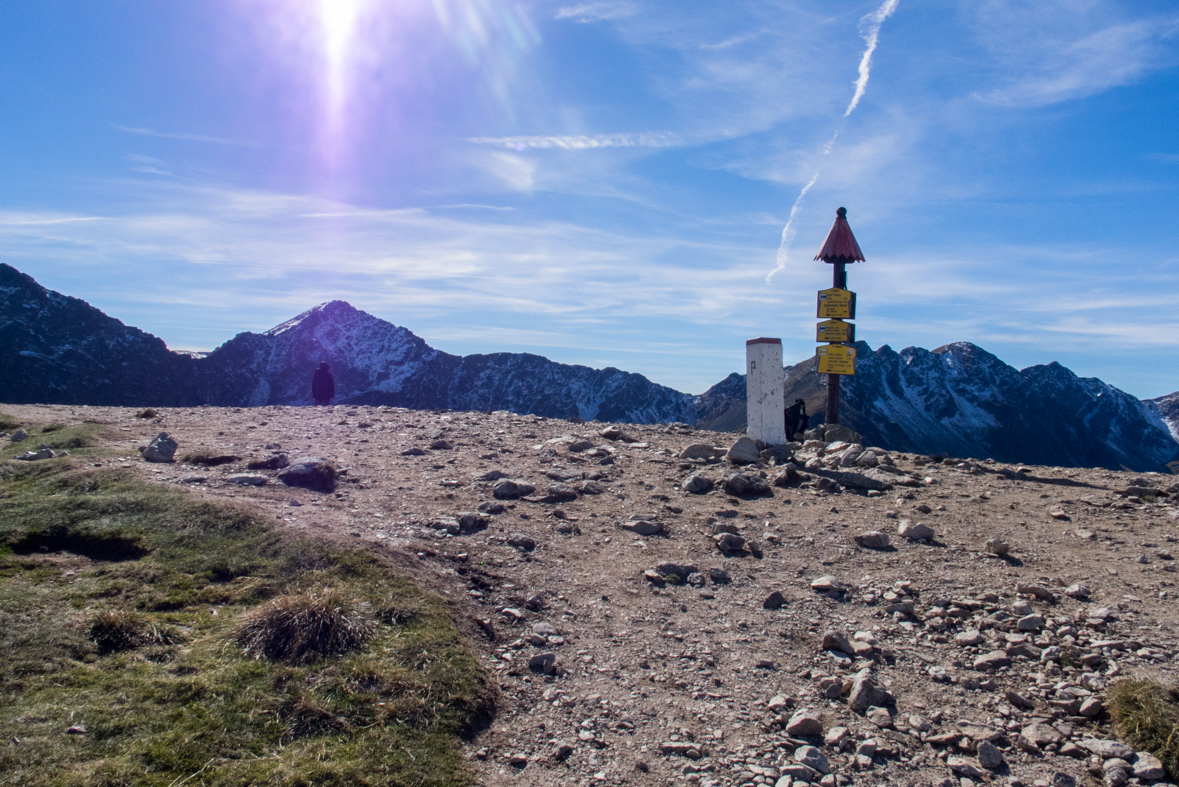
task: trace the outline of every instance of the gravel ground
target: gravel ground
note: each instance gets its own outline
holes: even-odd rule
[[[1166,784],[1161,768],[1112,739],[1102,700],[1111,681],[1139,676],[1176,682],[1177,477],[923,457],[846,444],[796,444],[792,461],[768,456],[740,467],[723,456],[737,437],[684,427],[570,422],[508,413],[435,412],[363,407],[158,410],[158,418],[141,419],[129,408],[5,405],[2,410],[29,421],[109,423],[125,464],[155,482],[183,485],[199,494],[250,502],[294,530],[417,557],[418,578],[453,599],[456,615],[504,691],[493,727],[469,743],[469,756],[480,785],[777,785]],[[249,471],[246,464],[278,455],[328,458],[345,473],[334,493],[284,486],[277,470]],[[163,430],[180,444],[175,457],[201,451],[240,457],[217,467],[144,462],[137,450]]]

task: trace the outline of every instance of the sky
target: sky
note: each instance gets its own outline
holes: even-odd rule
[[[1146,399],[1179,390],[1179,11],[1173,0],[774,0],[587,0],[6,0],[0,14],[0,260],[182,350],[210,350],[243,331],[263,332],[320,303],[338,299],[410,330],[449,353],[532,352],[562,362],[623,369],[694,394],[743,369],[746,338],[781,337],[787,364],[814,354],[815,291],[831,285],[831,267],[813,260],[841,205],[868,261],[849,266],[848,287],[858,293],[857,337],[876,349],[974,342],[1017,368],[1056,361]]]

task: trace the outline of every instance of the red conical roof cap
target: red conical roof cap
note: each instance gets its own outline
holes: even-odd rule
[[[840,206],[837,210],[837,217],[821,249],[814,259],[830,263],[846,263],[865,260],[846,218],[846,208]]]

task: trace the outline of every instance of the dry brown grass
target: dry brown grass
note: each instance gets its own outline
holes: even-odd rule
[[[1106,703],[1118,736],[1139,751],[1149,751],[1160,759],[1172,779],[1179,775],[1179,690],[1156,681],[1145,679],[1121,681],[1112,685],[1107,692]]]
[[[174,644],[175,638],[171,632],[158,626],[140,614],[123,610],[107,610],[97,614],[92,621],[89,631],[89,637],[95,644],[100,654],[129,650],[149,645],[167,645]]]
[[[375,624],[360,611],[345,601],[337,589],[329,588],[319,592],[311,591],[296,595],[287,595],[273,600],[246,619],[238,629],[235,640],[248,654],[294,665],[304,664],[326,656],[337,655],[360,649],[375,629]]]

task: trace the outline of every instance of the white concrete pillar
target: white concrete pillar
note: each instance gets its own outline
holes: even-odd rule
[[[777,338],[754,338],[747,341],[747,435],[752,439],[771,445],[777,446],[786,444],[784,418],[784,378],[781,340]]]

